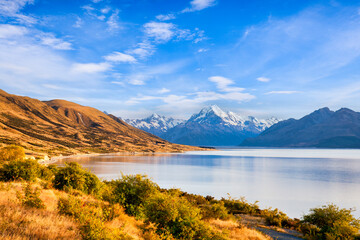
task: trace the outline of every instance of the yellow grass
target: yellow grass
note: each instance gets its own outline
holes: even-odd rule
[[[80,237],[77,224],[70,218],[58,215],[56,211],[49,209],[42,210],[23,207],[16,197],[16,190],[20,190],[21,188],[20,184],[13,184],[10,190],[4,189],[0,190],[0,239],[22,240],[25,239],[80,239]]]
[[[226,221],[225,221],[218,219],[212,219],[214,220],[209,220],[209,224],[210,223],[212,227],[228,234],[229,239],[240,240],[267,240],[271,239],[271,238],[255,230],[244,227],[235,222],[230,220]]]
[[[17,198],[16,192],[23,192],[23,185],[20,183],[0,183],[0,240],[55,239],[81,239],[79,228],[79,224],[74,218],[61,215],[58,212],[57,205],[59,197],[67,197],[68,193],[52,189],[43,189],[38,183],[32,186],[40,189],[40,197],[46,206],[46,209],[36,209],[23,206]],[[150,240],[161,239],[152,231],[144,233],[142,229],[144,223],[123,213],[119,216],[105,224],[107,230],[115,233],[120,232],[124,233],[132,239],[139,240],[145,239]],[[235,221],[209,220],[209,224],[215,229],[228,235],[229,239],[242,240],[265,240],[270,239],[259,232],[248,228],[239,226]],[[85,201],[98,201],[88,195],[79,193],[77,197]]]

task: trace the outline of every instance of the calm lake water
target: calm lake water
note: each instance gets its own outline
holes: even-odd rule
[[[360,209],[360,150],[314,149],[222,149],[218,151],[190,152],[182,154],[159,154],[148,156],[139,155],[133,156],[109,155],[86,157],[73,157],[65,161],[77,161],[101,178],[107,180],[119,178],[122,174],[146,174],[163,188],[179,188],[190,193],[213,196],[217,198],[226,197],[230,194],[234,198],[244,196],[248,201],[253,202],[257,200],[262,208],[271,207],[280,209],[291,217],[300,217],[311,208],[320,206],[327,203],[334,203],[342,207]],[[356,211],[355,215],[360,218],[360,211]]]

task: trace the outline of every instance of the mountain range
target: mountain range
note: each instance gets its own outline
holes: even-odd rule
[[[182,120],[160,116],[156,114],[144,119],[127,119],[126,122],[133,126],[156,135],[171,142],[182,144],[202,146],[232,146],[237,145],[242,142],[245,138],[259,135],[263,131],[279,121],[278,119],[274,118],[263,120],[252,117],[243,117],[232,112],[226,112],[214,105],[202,109],[199,113],[193,115],[187,120]]]
[[[246,139],[240,146],[270,147],[308,147],[331,148],[360,148],[360,113],[346,108],[342,108],[337,111],[332,111],[328,108],[322,108],[298,120],[290,119],[277,123],[266,130],[256,137]]]
[[[64,154],[86,153],[101,152],[119,152],[123,151],[130,152],[167,152],[191,150],[198,149],[193,147],[173,144],[158,137],[129,125],[119,118],[104,113],[94,108],[84,106],[71,102],[63,100],[41,101],[36,99],[9,94],[4,91],[0,90],[0,145],[3,146],[13,144],[23,146],[28,152],[53,155]]]

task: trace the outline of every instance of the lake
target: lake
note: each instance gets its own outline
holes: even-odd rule
[[[122,174],[146,174],[162,188],[179,188],[184,191],[205,196],[210,195],[218,198],[230,196],[236,198],[243,196],[250,202],[259,201],[259,205],[263,208],[269,207],[278,208],[291,217],[300,217],[311,208],[320,206],[327,203],[334,203],[342,207],[360,209],[360,150],[341,149],[221,149],[217,151],[190,152],[178,154],[135,155],[131,156],[117,155],[110,155],[73,157],[59,161],[77,161],[101,178],[107,180],[119,178]],[[356,211],[355,215],[360,218],[360,211]]]

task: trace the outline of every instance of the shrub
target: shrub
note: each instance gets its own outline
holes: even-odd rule
[[[315,208],[311,209],[309,214],[303,216],[303,223],[311,226],[315,226],[316,228],[312,227],[308,228],[302,227],[303,233],[307,235],[310,239],[354,239],[358,232],[360,228],[360,220],[355,218],[351,213],[355,210],[349,209],[341,209],[337,206],[333,204],[329,204],[323,206],[319,208]]]
[[[228,220],[233,217],[230,213],[229,215],[229,210],[225,207],[223,202],[219,201],[218,202],[214,201],[213,203],[203,204],[205,205],[200,205],[199,208],[201,209],[201,213],[203,217],[203,219],[215,219]]]
[[[35,178],[41,177],[40,173],[42,168],[46,168],[45,167],[39,164],[36,160],[24,159],[22,160],[16,160],[5,163],[0,169],[0,180],[4,181],[8,181],[21,180],[33,182],[37,179]]]
[[[266,223],[269,225],[280,227],[282,227],[287,224],[289,218],[288,218],[286,214],[280,211],[276,208],[273,210],[269,209],[265,210],[262,211],[262,215],[265,216]]]
[[[159,189],[158,185],[153,182],[144,175],[138,175],[131,175],[125,176],[123,175],[121,179],[115,180],[109,183],[113,186],[113,196],[112,201],[119,203],[125,207],[125,212],[130,215],[136,216],[140,214],[140,207],[150,195],[160,190]]]
[[[236,214],[240,213],[251,214],[257,214],[261,212],[261,211],[258,205],[256,204],[258,203],[257,201],[253,203],[248,203],[246,199],[243,197],[242,197],[239,199],[235,199],[229,196],[227,199],[223,198],[222,197],[221,202],[223,202],[225,207],[230,211],[230,213]]]
[[[40,198],[40,193],[38,188],[36,188],[33,190],[31,189],[31,185],[29,184],[27,184],[24,190],[24,196],[17,192],[17,198],[21,201],[24,206],[28,207],[41,209],[45,209],[45,206],[43,202]]]
[[[21,160],[25,158],[25,152],[23,148],[18,146],[13,146],[13,145],[11,146],[7,146],[1,149],[0,152],[0,162],[4,161],[8,161]]]
[[[53,183],[55,188],[62,190],[69,189],[73,189],[81,191],[88,194],[98,195],[101,189],[102,184],[100,180],[99,180],[97,176],[84,169],[78,163],[72,162],[70,163],[65,163],[65,167],[60,168],[55,171],[55,177]]]
[[[167,235],[171,234],[175,239],[222,239],[222,237],[211,230],[201,219],[200,209],[194,206],[185,199],[185,198],[164,193],[156,192],[147,199],[143,206],[143,213],[145,220],[156,224],[158,233],[162,235]]]
[[[95,240],[100,239],[131,239],[127,234],[122,231],[122,229],[110,229],[106,227],[105,223],[112,220],[122,214],[124,213],[122,209],[118,204],[110,205],[104,202],[100,201],[91,201],[85,202],[75,197],[71,196],[67,198],[60,198],[58,202],[58,207],[59,213],[64,215],[71,216],[79,222],[80,226],[80,231],[83,239]]]

